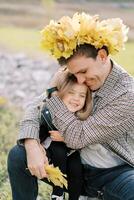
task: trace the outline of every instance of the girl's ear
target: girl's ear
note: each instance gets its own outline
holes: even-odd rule
[[[100,49],[98,52],[98,57],[99,57],[101,61],[106,61],[107,57],[108,57],[107,53],[105,49]]]

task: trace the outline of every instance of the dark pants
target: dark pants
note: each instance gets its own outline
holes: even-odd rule
[[[27,168],[26,154],[25,149],[23,146],[15,145],[17,146],[13,147],[9,153],[8,160],[8,169],[11,186],[12,190],[13,200],[36,200],[38,193],[38,189],[37,178],[34,176],[32,176]],[[64,164],[61,167],[64,173],[67,173],[68,181],[69,200],[77,200],[81,192],[82,176],[81,178],[82,172],[81,174],[82,166],[80,165],[80,161],[79,152],[75,152],[67,158],[67,161],[65,166],[64,167],[65,160],[62,160],[64,155],[65,155],[66,149],[65,151],[61,151],[60,147],[58,148],[55,146],[59,152],[60,153],[58,159],[54,158],[54,156],[52,152],[54,148],[48,151],[47,152],[49,158],[49,155],[51,159],[55,159],[55,166],[60,164]],[[43,180],[46,182],[46,179]]]
[[[66,143],[60,142],[52,142],[49,148],[47,150],[46,149],[48,158],[50,158],[50,163],[54,164],[55,168],[57,165],[63,173],[66,174],[67,174],[68,183],[68,187],[69,199],[72,200],[78,200],[79,197],[81,193],[82,181],[82,166],[80,158],[79,152],[77,151],[73,153],[69,156],[67,156],[69,150],[65,144]],[[59,187],[53,186],[53,193],[56,195],[61,196],[63,193],[63,189]]]
[[[110,200],[134,200],[134,168],[128,165],[129,164],[123,164],[125,165],[110,168],[106,169],[107,168],[96,168],[89,165],[84,165],[84,192],[86,192],[87,196],[92,197],[98,197],[99,199]]]
[[[101,169],[92,167],[88,165],[84,165],[84,193],[82,194],[92,197],[101,196],[104,200],[134,200],[134,169],[130,166],[128,165],[120,166],[108,169]],[[37,178],[33,176],[31,176],[30,172],[26,169],[27,165],[26,160],[26,156],[24,147],[15,146],[10,152],[8,158],[8,169],[12,190],[13,196],[13,200],[36,200],[36,199],[38,192]],[[73,168],[74,166],[74,172],[76,166],[72,164]],[[101,191],[103,193],[102,196],[101,195]],[[67,162],[70,163],[70,161]]]

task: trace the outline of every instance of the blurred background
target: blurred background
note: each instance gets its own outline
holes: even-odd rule
[[[129,39],[126,45],[126,49],[113,58],[120,64],[134,77],[134,60],[133,62],[134,54],[134,25],[133,21],[134,17],[134,0],[92,0],[94,1],[88,0],[0,0],[0,150],[1,154],[0,159],[0,200],[12,200],[8,177],[6,163],[8,151],[16,142],[19,128],[19,122],[23,114],[25,105],[35,97],[45,91],[51,78],[59,66],[58,66],[57,62],[48,55],[41,51],[40,46],[40,30],[52,19],[56,20],[65,15],[71,16],[76,12],[86,12],[92,15],[97,14],[101,15],[101,19],[116,17],[122,18],[124,23],[130,28],[129,35]],[[39,183],[39,200],[48,200],[51,188],[43,183]]]

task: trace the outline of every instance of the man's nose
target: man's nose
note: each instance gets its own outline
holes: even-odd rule
[[[77,80],[79,84],[81,84],[85,82],[85,77],[81,75],[76,75]]]

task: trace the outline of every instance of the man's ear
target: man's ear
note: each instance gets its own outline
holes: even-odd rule
[[[98,56],[100,60],[105,62],[108,56],[106,50],[104,49],[100,49],[98,52]]]

